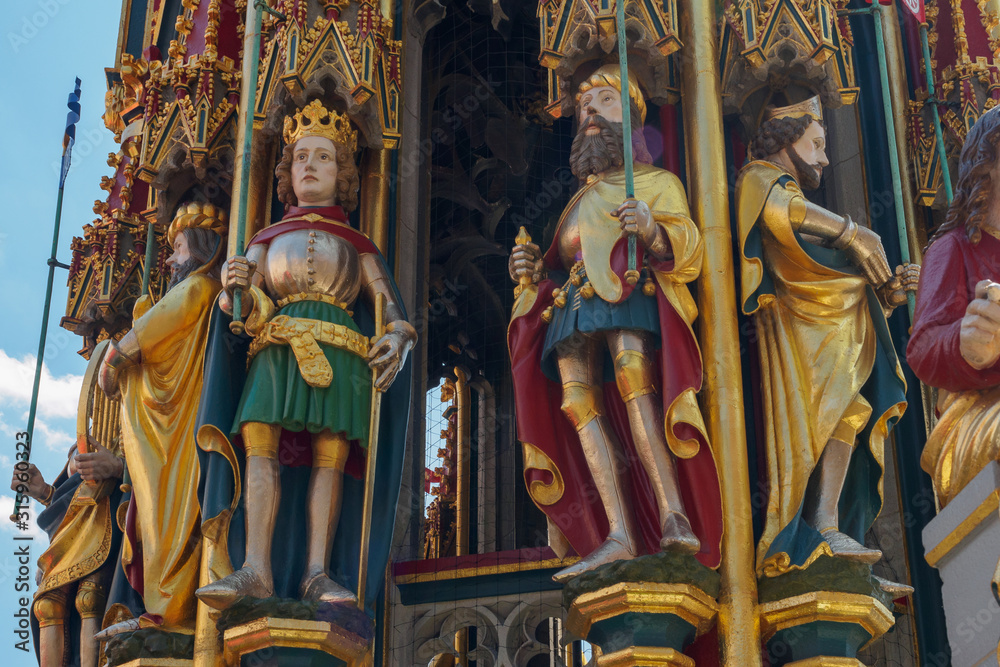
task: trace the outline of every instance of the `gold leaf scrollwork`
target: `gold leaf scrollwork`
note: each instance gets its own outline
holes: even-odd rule
[[[537,479],[531,481],[528,486],[528,490],[531,497],[538,505],[548,506],[557,503],[562,497],[565,490],[565,484],[560,471],[553,461],[539,448],[527,442],[523,442],[524,466],[526,472],[533,469],[548,472],[552,477],[552,482],[546,483]]]

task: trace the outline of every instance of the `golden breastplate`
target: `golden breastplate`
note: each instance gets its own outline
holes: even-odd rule
[[[572,209],[568,212],[559,232],[558,245],[560,259],[564,268],[568,271],[582,258],[582,250],[580,228],[578,221],[578,205],[574,205]]]

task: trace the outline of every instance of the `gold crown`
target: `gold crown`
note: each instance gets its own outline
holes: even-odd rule
[[[764,117],[765,122],[773,119],[782,118],[787,118],[792,119],[805,117],[807,116],[818,122],[822,123],[823,119],[822,105],[819,96],[815,96],[793,105],[781,107],[769,107],[765,110]]]
[[[610,86],[621,92],[622,85],[620,73],[620,66],[616,64],[607,64],[600,67],[579,85],[576,101],[579,105],[582,94],[595,87]],[[630,70],[628,74],[629,92],[630,101],[640,113],[640,117],[643,123],[646,117],[646,106],[643,94],[634,74]]]
[[[225,236],[228,230],[227,215],[222,209],[209,203],[192,202],[179,207],[168,229],[168,241],[172,247],[179,232],[188,229],[205,229],[213,232],[220,236]]]
[[[284,139],[287,145],[292,145],[300,139],[307,136],[320,136],[328,138],[338,145],[347,147],[351,155],[355,152],[357,145],[357,133],[352,127],[347,115],[326,109],[319,100],[314,100],[293,116],[286,117],[284,121]]]

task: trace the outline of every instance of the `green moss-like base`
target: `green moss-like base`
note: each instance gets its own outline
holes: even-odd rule
[[[220,614],[217,624],[221,639],[226,630],[265,617],[329,622],[369,641],[374,637],[374,629],[371,621],[364,612],[353,605],[305,602],[292,599],[275,597],[263,599],[243,597]]]
[[[720,576],[716,571],[703,565],[692,555],[662,552],[661,553],[638,557],[634,559],[613,562],[581,575],[567,583],[563,590],[563,600],[567,609],[579,595],[602,589],[623,582],[657,583],[668,584],[687,584],[695,586],[713,598],[718,596],[720,585]]]
[[[806,570],[794,570],[777,577],[761,577],[758,581],[758,594],[760,603],[766,603],[817,591],[826,591],[862,594],[876,599],[888,608],[893,610],[893,599],[891,595],[883,591],[873,576],[869,565],[840,558],[825,556],[820,556]]]
[[[115,667],[140,658],[156,658],[193,659],[194,653],[194,636],[168,632],[155,628],[142,628],[137,630],[116,635],[108,641],[105,653],[109,667]]]

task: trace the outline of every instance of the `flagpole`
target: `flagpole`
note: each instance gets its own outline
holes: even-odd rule
[[[67,117],[67,125],[64,137],[64,147],[56,205],[53,234],[50,255],[47,261],[49,267],[36,362],[31,399],[26,430],[27,434],[27,457],[30,461],[30,453],[33,442],[33,435],[46,342],[52,291],[56,267],[69,269],[68,265],[60,263],[56,257],[58,246],[65,181],[69,166],[69,161],[75,136],[75,124],[79,119],[80,78],[77,78],[74,93],[70,95],[68,104],[70,111]],[[23,494],[16,494],[12,520],[16,521],[21,511]]]

